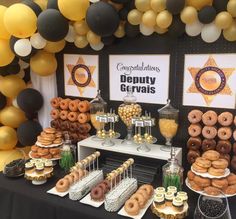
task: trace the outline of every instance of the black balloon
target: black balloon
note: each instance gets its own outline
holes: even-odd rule
[[[119,16],[121,20],[127,20],[127,18],[129,11],[127,8],[124,8],[119,11]]]
[[[112,36],[104,37],[102,37],[101,41],[105,44],[103,45],[108,45],[106,46],[111,45],[112,45],[116,38],[113,34]]]
[[[47,7],[47,9],[55,9],[59,10],[58,5],[58,1],[56,0],[48,0]]]
[[[227,11],[227,8],[228,0],[214,0],[213,2],[213,6],[216,10],[218,14],[220,12],[223,11]]]
[[[13,60],[10,64],[10,65],[13,64],[18,64],[19,60],[19,59],[16,55]]]
[[[29,68],[24,70],[25,71],[25,75],[23,79],[25,82],[26,83],[27,83],[31,80],[30,75],[30,73]]]
[[[129,11],[136,8],[135,4],[135,0],[131,0],[131,1],[126,4],[125,5],[125,9],[126,7]]]
[[[125,26],[125,30],[126,36],[132,38],[138,36],[140,33],[139,25],[132,25],[128,22],[126,22]]]
[[[7,98],[1,93],[0,94],[0,110],[4,108],[6,106],[7,102]]]
[[[20,124],[20,125],[17,130],[17,136],[19,141],[22,145],[29,146],[34,145],[37,140],[37,136],[42,132],[42,128],[40,124],[36,121],[33,121],[29,120]]]
[[[18,64],[12,64],[7,66],[7,70],[8,74],[16,74],[20,72],[20,65]]]
[[[216,11],[214,7],[210,6],[206,6],[200,10],[198,14],[199,21],[204,24],[208,24],[214,21],[214,20],[216,16]]]
[[[176,16],[172,18],[174,19],[173,20],[171,24],[168,28],[168,32],[170,36],[174,37],[178,37],[182,36],[185,32],[185,25],[181,20],[179,17],[180,16]]]
[[[185,5],[185,0],[167,0],[166,3],[166,7],[169,12],[175,15],[175,14],[179,14],[181,12]]]
[[[28,0],[24,0],[26,1],[21,2],[31,8],[37,16],[42,12],[42,10],[38,4],[37,5],[34,1]]]
[[[22,109],[24,112],[29,113],[33,113],[37,111],[42,107],[43,103],[43,98],[39,91],[36,90],[31,88],[28,88],[23,90],[18,94],[17,99],[17,103],[21,110]]]
[[[115,3],[122,4],[130,2],[130,0],[110,0]]]
[[[6,76],[10,74],[7,72],[7,66],[3,66],[5,67],[0,67],[0,75],[2,76]]]
[[[36,112],[32,113],[25,113],[25,115],[28,120],[32,120],[37,118],[38,114],[39,113]]]
[[[114,8],[114,7],[109,4],[105,2],[100,1],[93,4],[88,8],[86,16],[86,20],[89,27],[94,33],[103,37],[112,35],[117,29],[119,25],[119,20],[120,22],[119,16],[117,12]]]
[[[41,13],[38,18],[37,23],[38,31],[42,37],[49,41],[53,41],[54,42],[64,39],[67,34],[69,29],[69,25],[68,21],[58,10],[54,9],[47,9]]]

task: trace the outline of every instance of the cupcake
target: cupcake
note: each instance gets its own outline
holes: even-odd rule
[[[177,197],[181,198],[183,201],[183,202],[187,202],[188,198],[188,196],[186,192],[181,191],[177,193]]]
[[[53,162],[50,160],[46,160],[44,163],[45,168],[47,169],[51,169],[53,165]]]
[[[177,188],[174,186],[168,186],[167,188],[167,192],[173,192],[175,195],[177,192]]]
[[[178,197],[175,197],[172,202],[172,206],[175,211],[179,212],[183,211],[184,204],[182,199]]]
[[[172,192],[166,192],[165,195],[165,202],[166,206],[172,206],[172,202],[174,197],[174,193]]]
[[[164,195],[166,191],[164,187],[157,187],[155,190],[155,194],[163,194]]]
[[[157,208],[161,209],[165,208],[165,201],[164,194],[155,194],[154,199],[155,204]]]
[[[25,171],[29,172],[33,172],[32,171],[34,167],[34,164],[30,162],[26,162],[28,163],[25,163]]]
[[[36,166],[36,172],[40,174],[41,173],[44,171],[44,164],[42,163],[37,163]]]

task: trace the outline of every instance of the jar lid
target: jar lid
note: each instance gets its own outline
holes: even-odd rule
[[[179,110],[174,108],[171,104],[170,102],[172,101],[169,99],[168,98],[167,103],[165,106],[158,110],[159,113],[162,114],[170,115],[171,114],[176,114],[180,111]]]
[[[126,95],[123,99],[125,103],[136,103],[137,99],[133,94],[132,88],[130,87],[128,87],[127,94]]]
[[[97,94],[95,98],[94,99],[90,101],[90,104],[100,103],[104,105],[106,105],[107,104],[103,98],[101,96],[101,90],[97,90]]]

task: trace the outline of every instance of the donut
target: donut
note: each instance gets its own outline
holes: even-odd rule
[[[193,164],[198,156],[199,158],[200,156],[200,152],[198,151],[190,150],[187,155],[187,159],[189,164]]]
[[[234,130],[233,134],[233,138],[236,142],[236,130]]]
[[[219,159],[220,155],[221,154],[216,151],[212,150],[209,150],[207,151],[202,154],[202,158],[203,157],[211,161],[214,161]]]
[[[60,125],[61,130],[64,131],[68,131],[69,129],[69,124],[71,124],[67,121],[62,121]]]
[[[79,174],[75,171],[72,172],[68,175],[72,176],[73,180],[74,183],[78,181],[79,181],[80,177],[79,179]]]
[[[72,185],[74,183],[74,179],[71,175],[67,175],[63,178],[68,180],[70,185]]]
[[[188,119],[190,123],[195,124],[200,122],[202,118],[203,113],[201,112],[203,111],[197,110],[196,109],[191,111],[190,111],[188,115]]]
[[[220,129],[219,127],[218,134],[219,139],[223,140],[227,140],[230,139],[232,135],[232,131],[230,127],[221,127]]]
[[[69,106],[70,99],[68,98],[66,99],[62,99],[60,102],[60,108],[63,110],[68,110]]]
[[[236,115],[234,118],[234,124],[236,127]]]
[[[60,111],[57,109],[52,109],[50,113],[50,114],[53,120],[54,119],[58,119],[60,116]]]
[[[78,168],[77,171],[78,175],[79,173],[79,178],[82,179],[85,174],[83,170],[80,168]]]
[[[228,163],[227,160],[223,159],[219,159],[217,160],[212,162],[212,167],[219,169],[224,169],[228,167]]]
[[[67,117],[67,119],[72,122],[78,121],[77,120],[77,112],[68,112]]]
[[[101,182],[98,186],[99,188],[100,186],[103,190],[104,194],[108,192],[108,187],[106,186],[107,185]]]
[[[59,108],[60,104],[60,102],[61,98],[57,97],[56,97],[52,99],[51,99],[50,103],[53,108]]]
[[[236,175],[232,173],[229,173],[231,174],[227,176],[227,180],[229,185],[236,185]]]
[[[45,148],[39,148],[38,151],[37,151],[40,156],[43,156],[49,154],[49,150]]]
[[[217,129],[213,126],[204,126],[204,128],[202,130],[202,134],[204,138],[209,139],[214,139],[216,137],[217,133]]]
[[[60,153],[60,149],[58,148],[51,148],[50,150],[49,148],[49,153],[53,155],[58,154]]]
[[[144,198],[146,202],[149,198],[149,196],[146,190],[140,189],[139,188],[136,192],[136,194],[141,194]]]
[[[86,124],[83,124],[85,129],[85,133],[88,133],[91,129],[92,128],[90,124],[88,123],[84,123]]]
[[[205,112],[202,116],[202,123],[203,121],[204,125],[209,126],[214,126],[217,122],[217,118],[218,120],[216,112],[210,110],[210,111]]]
[[[220,159],[225,159],[228,163],[228,167],[230,163],[230,155],[228,154],[220,154]]]
[[[37,152],[32,152],[31,150],[30,156],[33,158],[40,158],[40,154],[39,156]]]
[[[225,112],[221,113],[218,117],[218,121],[220,125],[225,126],[229,126],[231,125],[233,121],[233,117],[232,113],[228,112]]]
[[[217,169],[213,167],[211,167],[208,169],[208,173],[214,176],[223,176],[225,173],[225,169]]]
[[[86,100],[82,101],[81,100],[78,104],[78,109],[81,113],[85,113],[85,112],[89,111],[89,107],[90,103]]]
[[[32,146],[31,147],[31,151],[36,153],[38,151],[39,147],[35,145],[34,145]]]
[[[63,110],[60,112],[60,119],[65,120],[67,120],[68,112],[69,111]]]
[[[221,194],[221,190],[212,186],[210,186],[205,188],[204,187],[204,192],[209,195],[213,196],[217,196]]]
[[[74,112],[78,111],[78,103],[81,101],[78,99],[74,100],[73,100],[69,102],[69,106],[68,106],[70,111]]]
[[[77,124],[78,128],[78,132],[82,134],[85,133],[86,133],[86,126],[85,128],[84,124],[78,124],[80,123]]]
[[[47,134],[55,134],[56,130],[55,128],[47,127],[49,128],[44,128],[44,132]]]
[[[204,189],[202,187],[197,184],[193,181],[189,181],[190,186],[193,190],[197,191],[201,191]]]
[[[195,163],[199,166],[205,168],[209,168],[211,165],[211,161],[210,161],[207,159],[203,157],[198,157],[197,159],[196,157]]]
[[[108,189],[109,190],[110,190],[111,184],[112,183],[108,180],[105,180],[101,183],[105,184]]]
[[[196,137],[200,135],[202,130],[201,125],[199,124],[191,124],[188,128],[188,132],[191,137]]]
[[[211,184],[211,180],[207,178],[204,178],[200,176],[197,175],[195,176],[193,181],[198,185],[201,187],[205,188],[206,187],[210,186]]]
[[[190,137],[187,142],[187,148],[191,150],[199,150],[201,146],[201,142],[202,144],[201,139],[200,137]]]
[[[89,114],[85,113],[80,113],[77,118],[79,123],[83,124],[89,121]]]
[[[90,196],[91,194],[91,199],[97,201],[102,201],[104,198],[104,192],[102,188],[97,186],[98,187],[94,187],[91,191]]]
[[[58,119],[54,120],[53,119],[50,123],[50,125],[53,129],[54,128],[58,129],[60,125],[60,120]]]
[[[139,204],[137,200],[133,199],[130,199],[126,201],[124,207],[124,208],[127,213],[128,214],[134,216],[139,214],[139,209],[140,211],[139,206]]]
[[[69,124],[69,128],[71,132],[76,132],[78,130],[78,126],[76,122],[70,122]]]
[[[223,189],[227,187],[228,187],[228,180],[224,178],[220,179],[212,179],[212,186],[217,187],[215,188]]]
[[[210,150],[214,150],[216,146],[216,141],[213,139],[204,139],[202,142],[202,149],[204,152]]]
[[[141,186],[140,185],[139,190],[145,190],[149,197],[151,197],[153,193],[154,190],[152,186],[148,184],[145,184]]]
[[[236,170],[236,156],[233,156],[233,157],[230,164],[231,164],[232,169],[235,170]]]
[[[139,206],[141,209],[144,208],[145,204],[146,204],[146,202],[143,196],[140,194],[134,193],[136,194],[133,194],[130,198],[131,200],[134,199],[137,201],[138,201]]]
[[[219,141],[218,142],[216,148],[216,150],[220,153],[226,154],[230,153],[232,148],[232,143],[231,145],[230,141],[221,140]]]
[[[42,156],[41,157],[41,158],[50,159],[54,158],[53,157],[51,154],[47,154]]]
[[[229,186],[223,190],[224,193],[228,195],[234,195],[236,192],[236,185],[231,185]]]
[[[55,187],[58,192],[66,192],[69,188],[70,185],[68,180],[63,178],[64,179],[61,179],[57,182]]]
[[[189,170],[187,174],[187,176],[188,180],[193,181],[196,175],[190,170]]]
[[[73,142],[77,142],[79,139],[79,137],[77,133],[70,133],[70,137],[72,141]]]
[[[236,141],[233,145],[233,152],[235,156],[236,154]]]
[[[87,134],[79,134],[79,139],[82,140],[83,140],[89,137],[91,135]]]
[[[192,169],[196,172],[201,173],[205,173],[209,170],[206,168],[204,168],[199,166],[195,163],[192,164]]]

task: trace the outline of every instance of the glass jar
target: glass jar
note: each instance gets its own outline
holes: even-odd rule
[[[183,171],[184,171],[183,167],[179,165],[178,160],[174,158],[170,158],[172,159],[169,159],[167,164],[165,164],[162,168],[163,178],[163,182],[162,184],[167,190],[168,186],[175,186],[177,189],[177,191],[181,191],[182,190],[183,180]]]

